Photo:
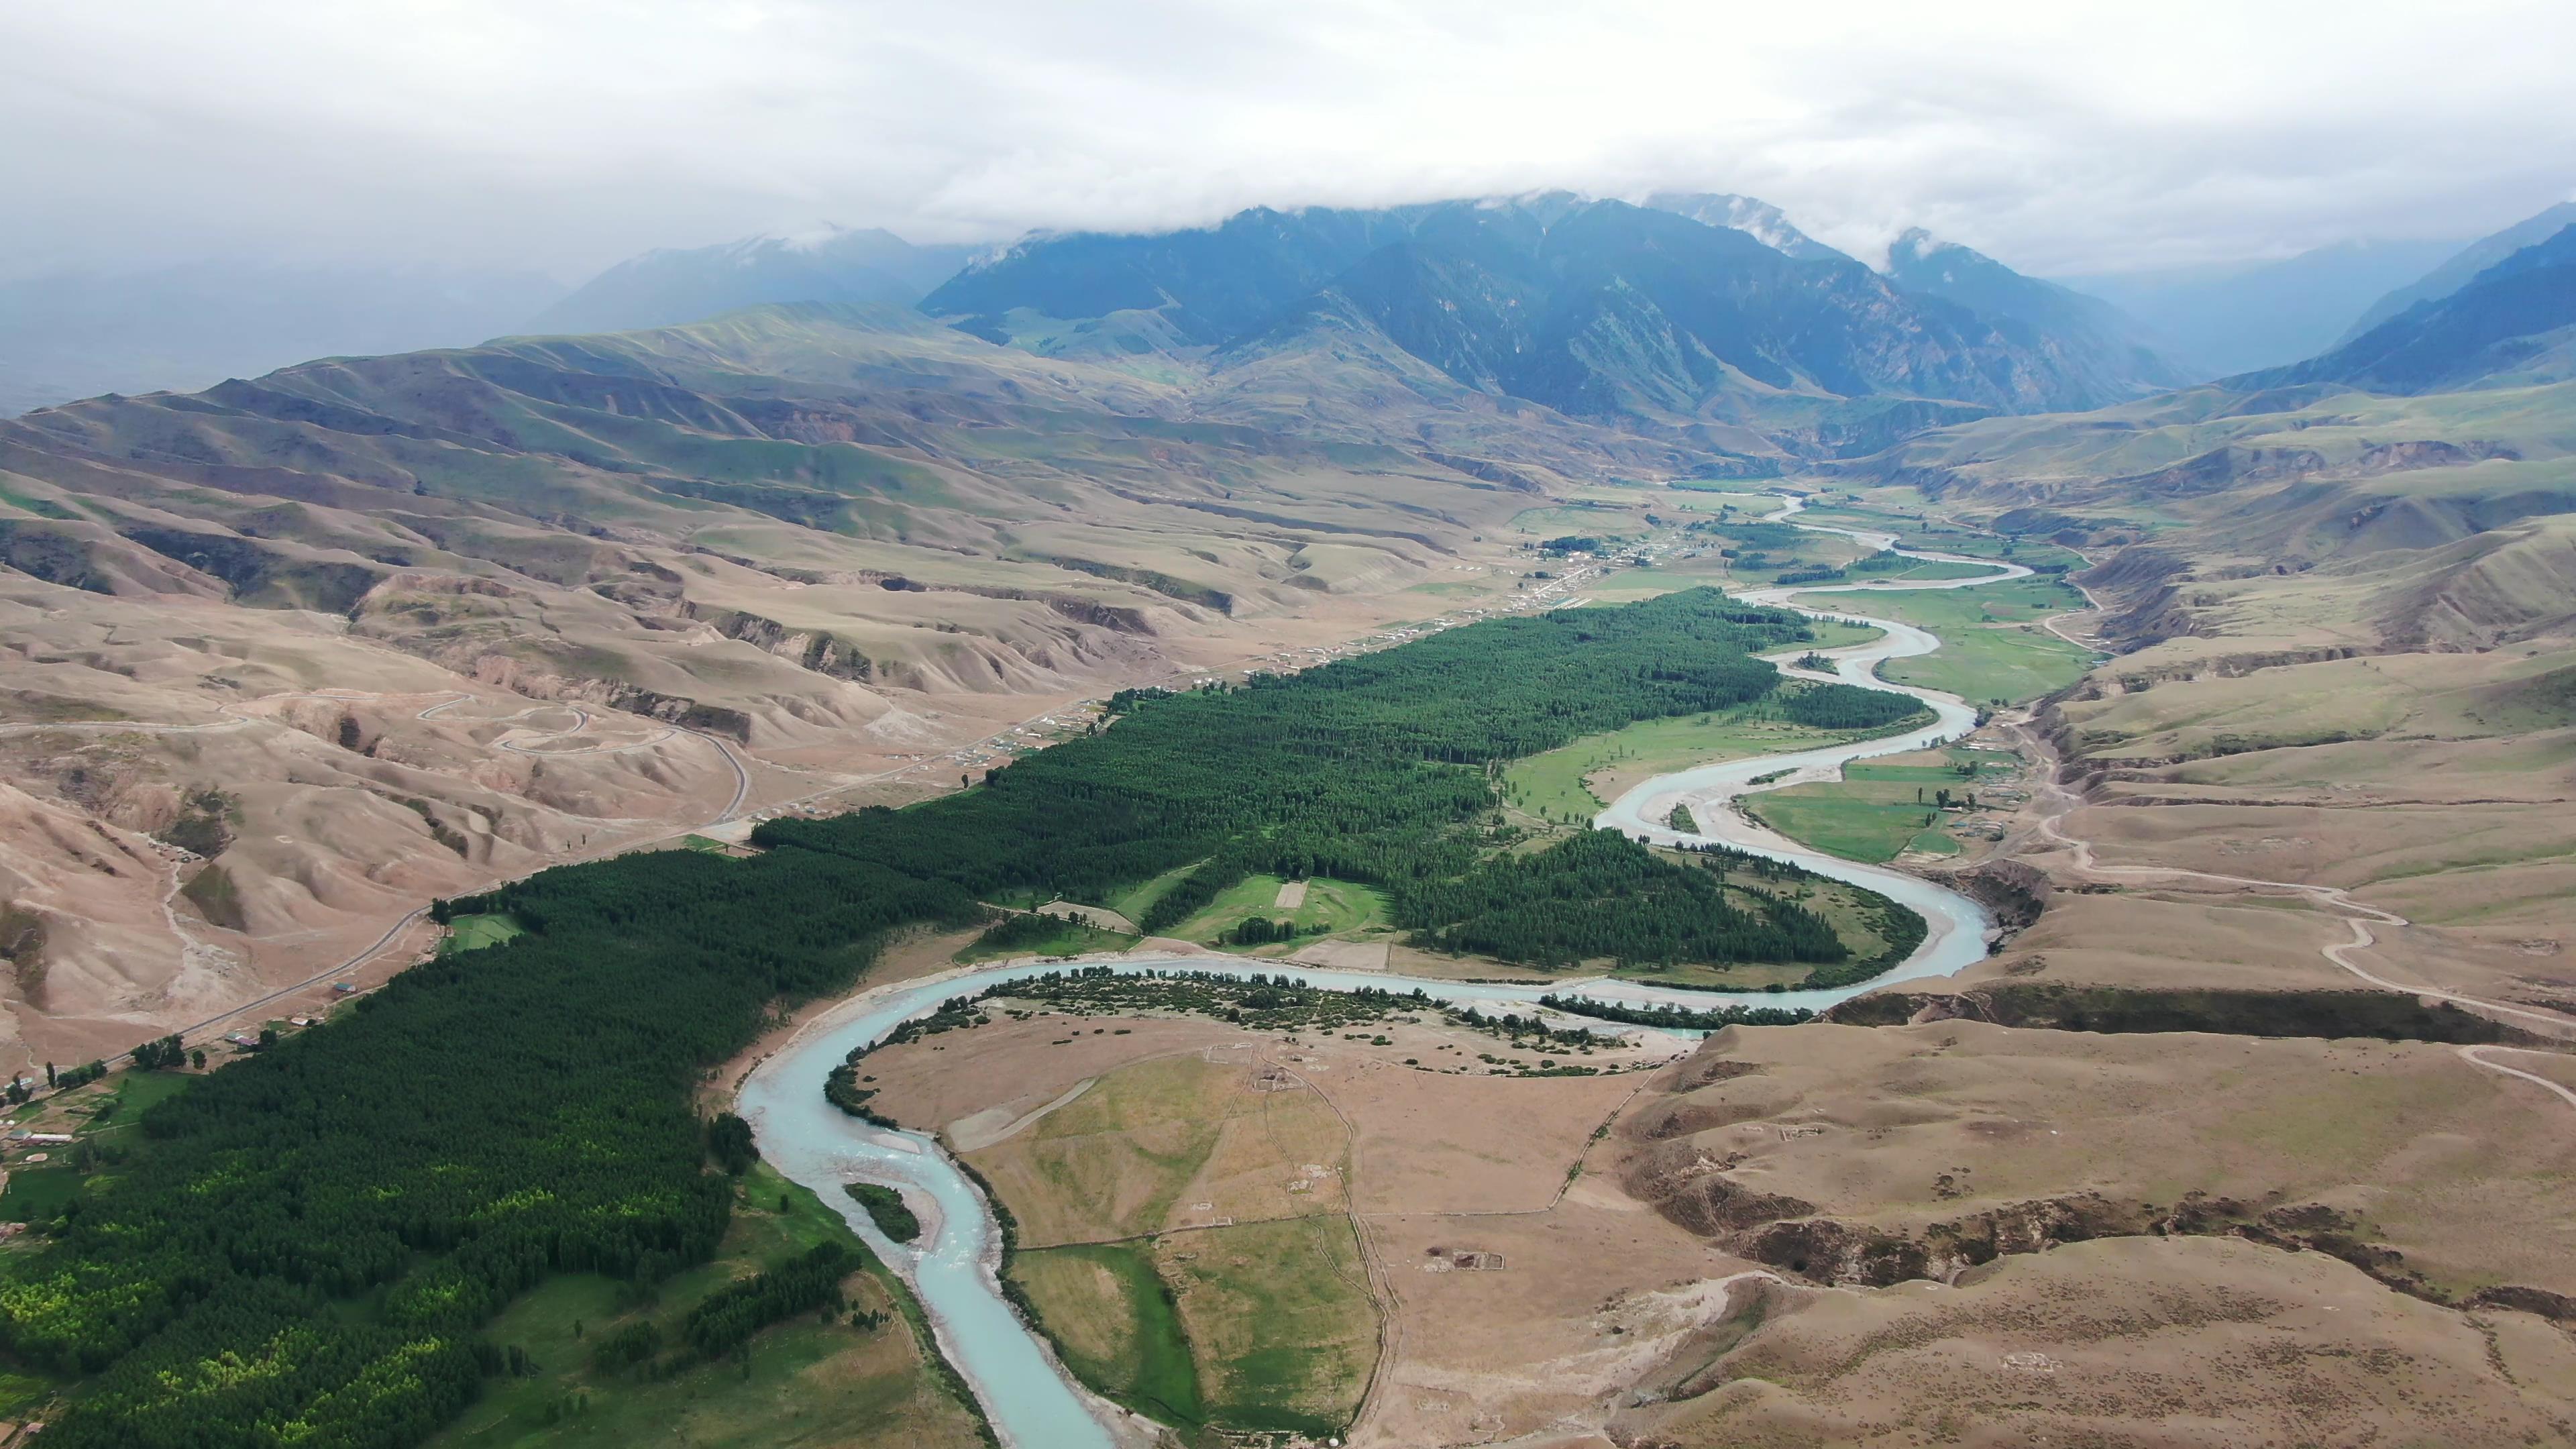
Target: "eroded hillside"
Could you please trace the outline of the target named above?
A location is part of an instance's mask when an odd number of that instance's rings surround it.
[[[0,738],[12,822],[4,859],[21,1066],[111,1051],[343,962],[430,896],[899,772],[926,789],[1032,735],[943,762],[942,755],[1084,698],[1289,649],[1331,647],[1385,623],[1511,601],[1516,516],[1589,479],[1690,470],[1705,456],[1447,388],[1379,409],[1328,369],[1282,359],[1211,382],[1203,369],[1159,377],[1002,349],[902,311],[790,307],[646,334],[513,340],[463,351],[327,360],[188,396],[94,399],[0,425],[0,602],[7,614]]]

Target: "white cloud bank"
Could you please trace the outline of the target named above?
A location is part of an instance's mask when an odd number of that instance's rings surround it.
[[[2559,0],[2081,4],[1534,3],[1530,0],[454,0],[12,0],[0,10],[0,275],[232,255],[534,266],[574,275],[650,245],[692,245],[825,219],[939,241],[1004,237],[1031,226],[1130,228],[1201,222],[1248,204],[1370,204],[1557,186],[1614,196],[1672,187],[1748,192],[1779,204],[1818,236],[1860,251],[1918,223],[2039,272],[2107,270],[2289,252],[2355,236],[2469,236],[2564,198],[2576,177],[2576,9]]]

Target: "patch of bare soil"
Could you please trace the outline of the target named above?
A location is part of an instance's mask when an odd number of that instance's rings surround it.
[[[2115,1445],[2151,1449],[2256,1449],[2262,1445],[2411,1443],[2504,1447],[2569,1442],[2576,1432],[2576,1339],[2532,1315],[2503,1310],[2463,1314],[2392,1293],[2334,1258],[2221,1239],[2113,1239],[2003,1260],[1950,1286],[1920,1281],[1881,1291],[1801,1290],[1781,1293],[1756,1331],[1712,1358],[1679,1360],[1612,1424],[1616,1442],[1634,1449],[1801,1445]]]
[[[1076,1084],[1123,1066],[1161,1056],[1223,1048],[1244,1038],[1241,1029],[1203,1018],[1080,1018],[1043,1013],[1026,1021],[999,1020],[972,1030],[947,1032],[871,1052],[864,1065],[878,1094],[870,1106],[917,1130],[938,1131],[987,1111],[1019,1117],[1059,1097]]]
[[[1735,1029],[1713,1036],[1672,1083],[1623,1119],[1622,1181],[1670,1218],[1732,1251],[1811,1281],[1882,1286],[1917,1278],[1944,1279],[1993,1258],[2113,1235],[2226,1235],[2338,1255],[2393,1288],[2437,1302],[2465,1302],[2498,1283],[2576,1296],[2576,1244],[2559,1187],[2576,1168],[2576,1116],[2533,1085],[2481,1069],[2451,1048],[2427,1043],[2041,1031],[1951,1020],[1911,1027]]]

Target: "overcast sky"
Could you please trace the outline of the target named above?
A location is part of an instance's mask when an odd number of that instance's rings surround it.
[[[2275,254],[2360,236],[2469,236],[2520,219],[2576,188],[2576,7],[2565,0],[2278,0],[2135,4],[1576,3],[1572,0],[347,0],[7,0],[0,4],[0,276],[233,255],[520,266],[576,277],[634,251],[831,222],[885,226],[922,241],[1002,238],[1034,226],[1130,229],[1202,222],[1248,204],[1365,204],[1555,187],[1622,196],[1662,187],[1741,191],[1776,202],[1817,235],[1861,252],[1916,224],[2039,273],[2071,273]]]

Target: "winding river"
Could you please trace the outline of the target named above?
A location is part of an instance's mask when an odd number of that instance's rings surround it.
[[[1004,1442],[1020,1449],[1114,1449],[1121,1413],[1077,1385],[999,1295],[995,1273],[999,1247],[995,1223],[979,1192],[928,1134],[874,1128],[829,1106],[822,1093],[823,1078],[854,1049],[881,1039],[904,1020],[933,1011],[943,999],[1060,968],[1054,962],[961,969],[859,993],[811,1022],[749,1074],[739,1093],[739,1111],[753,1124],[764,1156],[785,1175],[817,1192],[918,1292],[948,1358],[963,1371]],[[1891,982],[1954,973],[1985,956],[1988,919],[1976,902],[1917,877],[1814,852],[1751,822],[1734,807],[1736,798],[1759,789],[1834,777],[1847,761],[1918,749],[1968,734],[1976,712],[1953,694],[1889,684],[1874,677],[1878,662],[1933,652],[1937,638],[1905,624],[1788,604],[1788,595],[1962,588],[2026,576],[2023,566],[1899,549],[1906,558],[1992,566],[1988,575],[1929,583],[1879,582],[1823,588],[1775,589],[1739,595],[1748,602],[1785,605],[1817,618],[1848,618],[1882,629],[1884,638],[1823,653],[1836,665],[1833,676],[1783,666],[1794,677],[1843,681],[1917,697],[1934,711],[1933,723],[1900,735],[1703,766],[1647,780],[1612,803],[1594,823],[1662,844],[1722,843],[1889,895],[1924,915],[1927,937],[1904,962],[1868,982],[1835,989],[1763,994],[1761,1004],[1819,1009]],[[1706,1007],[1710,994],[1600,978],[1518,987],[1300,967],[1297,975],[1317,988],[1415,990],[1452,1003],[1513,1010],[1550,991],[1575,990],[1602,1000]],[[922,1241],[908,1248],[888,1242],[842,1189],[857,1178],[898,1186],[926,1223]],[[1139,952],[1097,961],[1121,972],[1211,968],[1209,957]],[[1703,833],[1681,836],[1665,823],[1676,804],[1687,804]],[[1893,536],[1796,523],[1887,548]],[[1804,507],[1794,495],[1770,518],[1784,521]]]

